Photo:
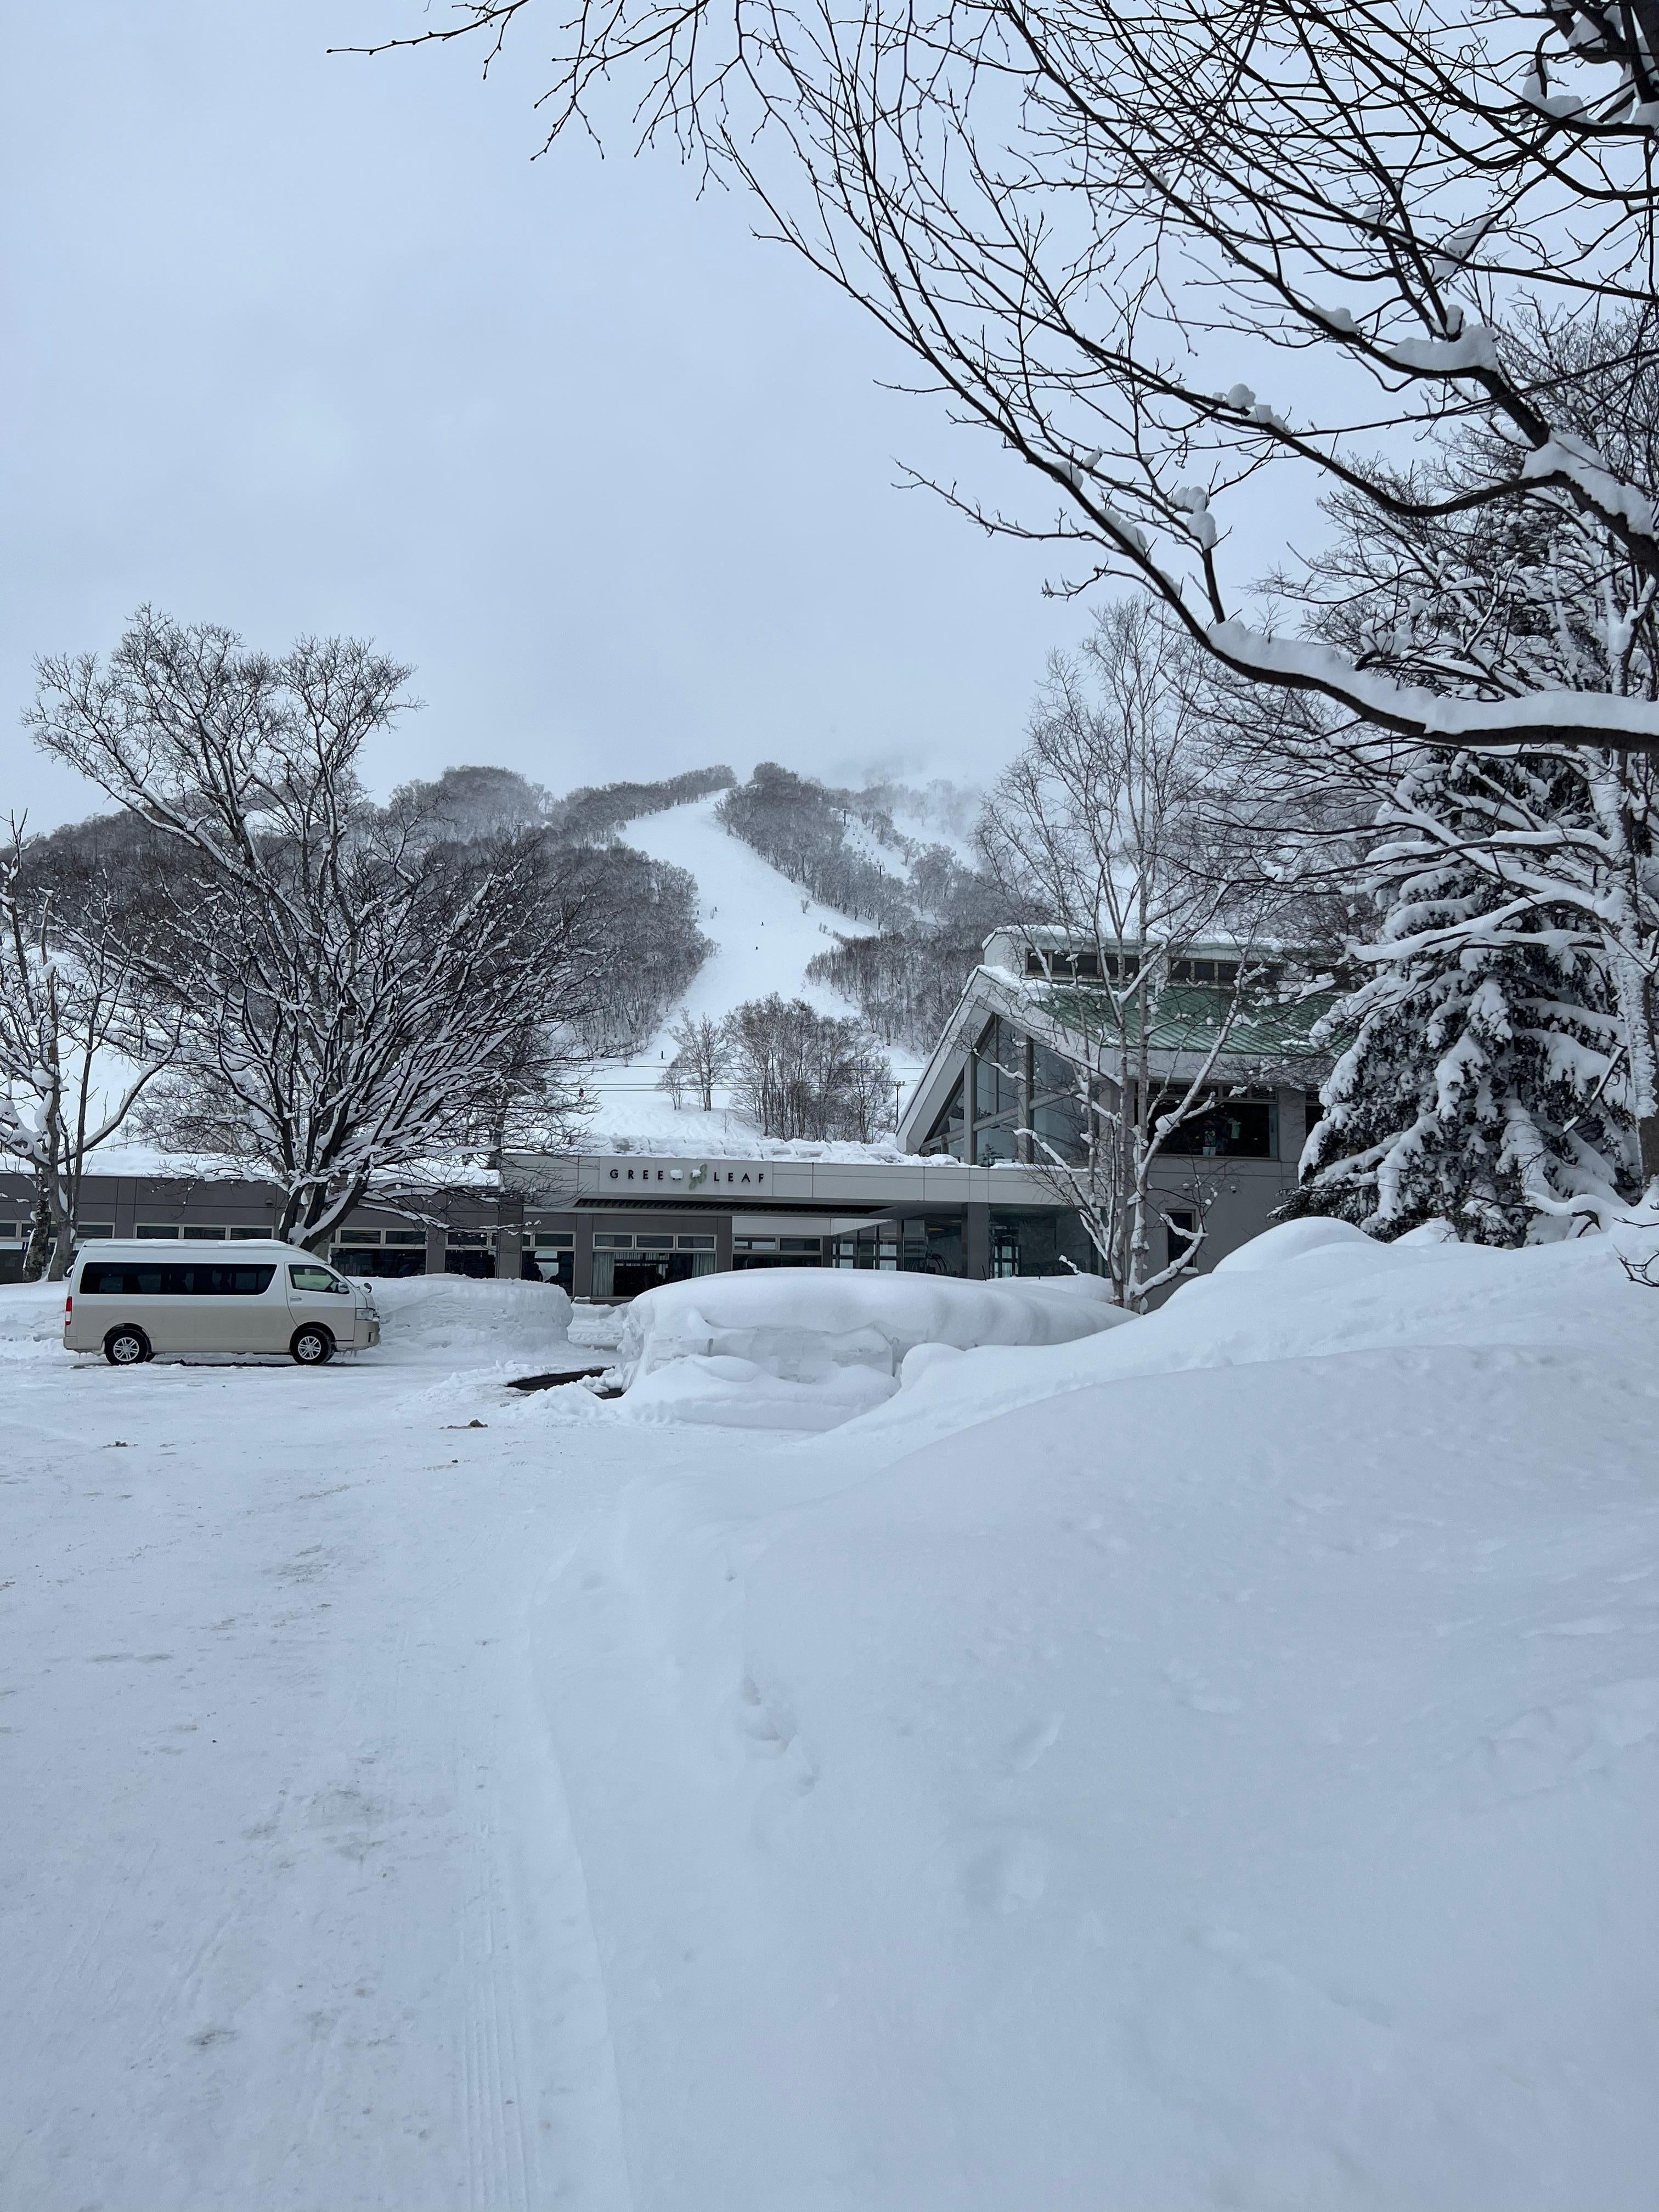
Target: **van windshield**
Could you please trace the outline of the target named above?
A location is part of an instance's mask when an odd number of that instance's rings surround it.
[[[135,1261],[102,1261],[86,1262],[80,1280],[82,1296],[166,1297],[173,1296],[258,1296],[270,1287],[275,1271],[273,1265],[238,1266],[221,1263],[154,1264]]]

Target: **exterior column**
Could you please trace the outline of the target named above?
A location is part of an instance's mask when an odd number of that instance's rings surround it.
[[[1276,1093],[1278,1133],[1277,1158],[1289,1170],[1287,1180],[1294,1184],[1297,1167],[1308,1133],[1305,1095],[1303,1089],[1280,1085]]]
[[[1031,1125],[1035,1079],[1035,1046],[1031,1036],[1026,1036],[1022,1040],[1019,1085],[1018,1113],[1022,1131],[1030,1131]],[[1022,1133],[1016,1137],[1016,1158],[1027,1165],[1032,1162],[1034,1155],[1032,1138]]]
[[[963,1218],[963,1273],[965,1279],[970,1280],[984,1280],[989,1278],[990,1261],[989,1206],[985,1204],[969,1203],[964,1206]]]
[[[522,1276],[524,1205],[521,1198],[503,1196],[497,1200],[496,1275],[498,1279],[518,1280]]]
[[[592,1214],[578,1211],[574,1215],[572,1295],[580,1300],[591,1298],[592,1287],[593,1220]]]
[[[425,1271],[429,1275],[447,1273],[447,1232],[446,1224],[428,1224],[426,1229]]]

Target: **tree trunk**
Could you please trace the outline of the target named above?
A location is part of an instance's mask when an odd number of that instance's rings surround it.
[[[21,1267],[22,1280],[37,1281],[44,1278],[54,1243],[52,1218],[48,1190],[44,1178],[37,1177],[33,1206]]]
[[[46,1279],[52,1283],[61,1282],[67,1274],[73,1258],[75,1246],[73,1224],[66,1219],[61,1219],[54,1225],[50,1261],[46,1272]]]
[[[1638,1123],[1641,1176],[1644,1196],[1654,1190],[1656,1183],[1659,1183],[1659,1114],[1650,1114],[1639,1117]]]

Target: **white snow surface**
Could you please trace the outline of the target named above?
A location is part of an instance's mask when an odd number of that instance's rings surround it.
[[[0,1293],[0,1713],[6,1818],[0,1824],[0,2200],[9,2207],[574,2206],[590,2212],[1097,2212],[1100,2207],[1636,2211],[1659,2162],[1659,1906],[1651,1857],[1659,1796],[1659,1297],[1626,1280],[1604,1238],[1510,1253],[1336,1242],[1188,1285],[1159,1314],[1072,1345],[913,1352],[888,1403],[809,1439],[633,1422],[577,1386],[519,1397],[494,1362],[452,1371],[465,1327],[431,1362],[115,1371],[54,1351],[58,1293]]]
[[[923,1348],[955,1352],[987,1345],[1024,1346],[1069,1343],[1127,1321],[1102,1281],[1081,1276],[977,1283],[902,1272],[782,1267],[708,1276],[651,1290],[631,1303],[623,1325],[615,1376],[626,1390],[622,1413],[629,1419],[694,1420],[725,1426],[823,1430],[880,1405],[922,1369],[906,1365]]]

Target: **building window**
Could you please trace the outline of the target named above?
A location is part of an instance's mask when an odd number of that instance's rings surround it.
[[[960,1136],[964,1119],[964,1078],[959,1075],[951,1089],[945,1103],[930,1128],[927,1140],[927,1145],[948,1145],[952,1139]]]
[[[1270,1097],[1218,1098],[1162,1137],[1161,1150],[1175,1156],[1271,1159],[1277,1157],[1277,1103]],[[1167,1093],[1169,1110],[1178,1105],[1184,1092]]]
[[[634,1249],[598,1249],[600,1239],[596,1237],[592,1263],[591,1295],[595,1301],[630,1298],[663,1284],[690,1279],[715,1272],[715,1253],[712,1250],[686,1252],[666,1249],[666,1238],[647,1244],[645,1237],[638,1238]]]
[[[1032,1130],[1039,1142],[1034,1149],[1039,1164],[1054,1155],[1069,1164],[1080,1164],[1086,1159],[1088,1149],[1088,1115],[1084,1103],[1079,1097],[1055,1098],[1033,1109]]]
[[[994,1278],[1051,1275],[1062,1273],[1057,1239],[1059,1217],[1054,1214],[1022,1212],[1017,1214],[993,1214],[990,1218],[990,1272]]]
[[[976,1130],[975,1139],[975,1164],[983,1166],[1015,1159],[1017,1146],[1013,1126],[1009,1123],[981,1127]]]
[[[180,1229],[177,1224],[137,1224],[135,1228],[135,1237],[144,1240],[176,1240],[180,1236]]]
[[[1024,1048],[1024,1038],[1011,1024],[994,1018],[983,1033],[976,1048],[975,1102],[975,1120],[1016,1109],[1019,1103],[1019,1071]]]
[[[897,1272],[901,1268],[902,1232],[897,1222],[884,1221],[857,1232],[832,1240],[831,1263],[838,1268],[850,1267]]]
[[[1034,1048],[1033,1074],[1034,1091],[1038,1095],[1057,1092],[1067,1093],[1076,1091],[1079,1073],[1073,1063],[1039,1042]]]

